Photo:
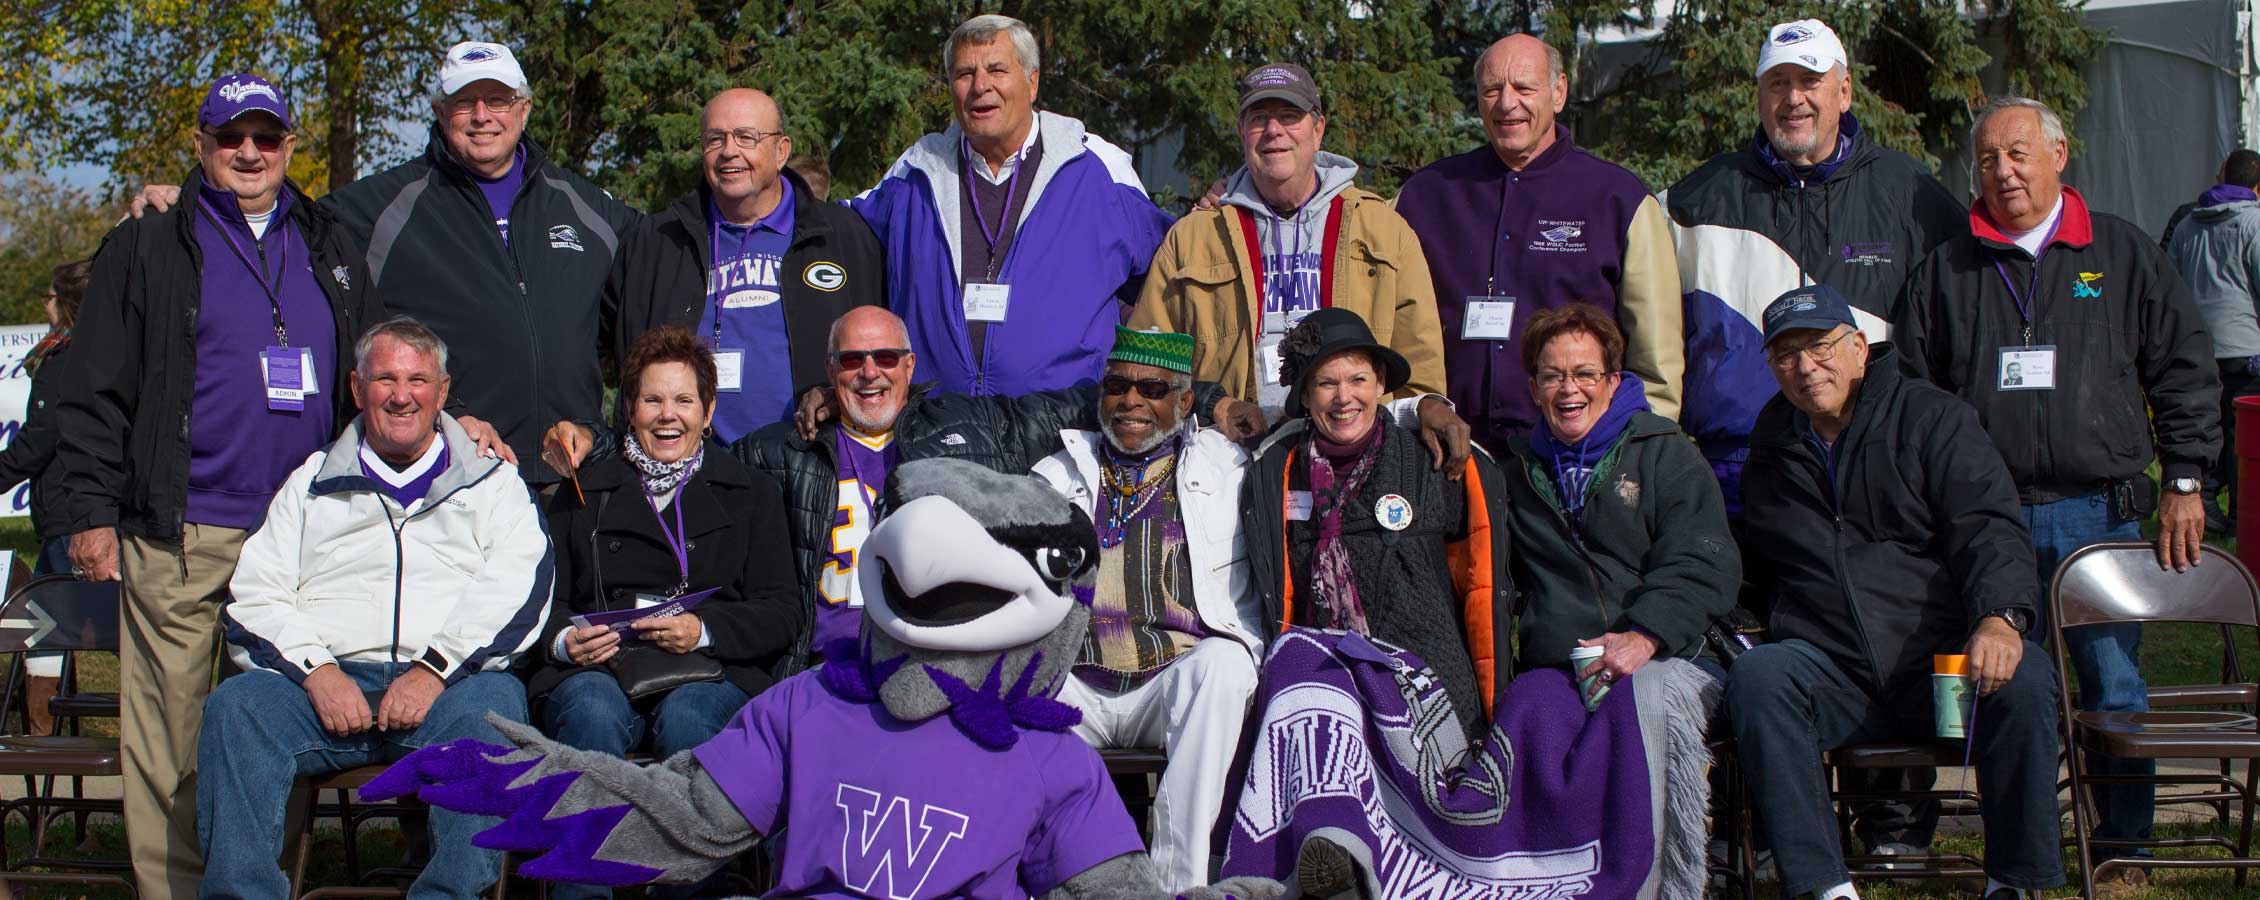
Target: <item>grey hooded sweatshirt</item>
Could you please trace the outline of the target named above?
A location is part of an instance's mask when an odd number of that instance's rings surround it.
[[[2168,250],[2169,259],[2191,289],[2212,338],[2216,359],[2260,357],[2260,310],[2255,310],[2260,288],[2260,202],[2236,201],[2198,207],[2175,229]]]
[[[1219,202],[1248,209],[1256,225],[1258,242],[1262,254],[1264,318],[1257,344],[1258,359],[1274,360],[1285,332],[1309,312],[1319,308],[1327,212],[1332,200],[1355,181],[1359,168],[1353,160],[1320,150],[1314,160],[1317,178],[1316,192],[1297,209],[1275,211],[1262,199],[1246,166],[1233,173]],[[1288,390],[1267,378],[1261,381],[1257,402],[1269,417],[1279,416]]]

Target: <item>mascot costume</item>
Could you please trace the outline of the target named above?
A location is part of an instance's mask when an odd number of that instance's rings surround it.
[[[779,879],[772,896],[923,900],[1163,900],[1168,897],[1098,754],[1069,732],[1080,713],[1052,699],[1085,637],[1097,547],[1090,519],[1043,483],[953,459],[903,463],[888,482],[885,517],[865,541],[858,570],[866,616],[862,638],[829,647],[826,667],[787,678],[755,699],[712,741],[648,767],[559,745],[524,725],[495,720],[514,749],[465,740],[427,747],[404,759],[361,791],[370,800],[414,794],[433,806],[503,819],[475,839],[479,846],[531,856],[519,869],[527,877],[615,886],[695,882],[772,835]],[[1241,878],[1182,894],[1192,900],[1278,900],[1286,887],[1264,878]]]

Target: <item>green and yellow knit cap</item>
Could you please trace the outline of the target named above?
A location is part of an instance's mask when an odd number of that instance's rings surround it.
[[[1156,330],[1140,331],[1117,325],[1115,343],[1107,360],[1154,366],[1186,374],[1192,374],[1192,358],[1195,342],[1191,335]]]

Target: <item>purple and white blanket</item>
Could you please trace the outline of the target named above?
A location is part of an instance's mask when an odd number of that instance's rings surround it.
[[[1257,729],[1233,772],[1229,844],[1222,874],[1292,878],[1305,840],[1321,836],[1350,851],[1367,900],[1540,900],[1701,897],[1706,784],[1702,723],[1719,690],[1709,676],[1684,661],[1658,660],[1617,685],[1589,715],[1566,672],[1540,669],[1517,678],[1496,702],[1492,729],[1480,745],[1470,748],[1441,688],[1414,655],[1350,633],[1295,628],[1273,643],[1256,696]]]

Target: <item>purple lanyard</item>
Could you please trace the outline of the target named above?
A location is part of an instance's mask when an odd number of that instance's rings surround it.
[[[715,278],[715,288],[711,295],[715,309],[712,350],[721,350],[723,302],[728,293],[725,274],[720,272],[721,262],[719,251],[719,237],[724,228],[722,218],[717,214],[710,225],[710,258],[716,272],[709,277]],[[731,261],[736,262],[744,260],[746,247],[751,240],[753,229],[759,227],[758,223],[748,227],[744,235],[739,239],[736,253]]]
[[[1296,235],[1294,257],[1280,256],[1280,263],[1272,274],[1280,277],[1280,310],[1284,315],[1299,298],[1299,291],[1294,289],[1298,279],[1294,278],[1294,269],[1304,245],[1304,232],[1298,220],[1307,206],[1318,194],[1318,185],[1314,184],[1311,194],[1299,204],[1284,222],[1274,212],[1271,216],[1274,224],[1273,235],[1273,247],[1276,256],[1284,247],[1281,232],[1291,225]]]
[[[857,459],[858,454],[851,452],[848,442],[857,440],[846,432],[846,425],[841,425],[835,432],[835,444],[834,453],[839,465],[845,467],[847,475],[855,481],[867,495],[877,493],[883,485],[872,485],[863,479]],[[885,454],[892,450],[891,440],[889,446],[877,451],[884,461]]]
[[[1488,256],[1488,264],[1485,297],[1497,297],[1495,285],[1497,265],[1500,245],[1509,243],[1509,237],[1505,229],[1509,197],[1509,186],[1516,174],[1510,169],[1501,180],[1499,194],[1499,210],[1495,223],[1492,251]]]
[[[2001,262],[1998,253],[1994,259],[1994,267],[2017,308],[2024,325],[2024,344],[2030,346],[2032,339],[2032,306],[2037,297],[2037,278],[2040,273],[2042,256],[2053,241],[2061,225],[2060,215],[2039,247],[2040,251],[2034,254],[2027,287],[2023,295],[2019,294]]]
[[[649,493],[644,494],[658,521],[664,541],[672,552],[678,564],[680,579],[674,595],[679,596],[688,589],[688,569],[686,528],[683,521],[682,508],[686,501],[684,488],[688,485],[688,480],[679,487],[672,505],[676,520],[673,532],[669,532],[664,514],[660,510],[656,501]]]
[[[996,257],[996,247],[1007,233],[1007,220],[1011,216],[1018,183],[1022,177],[1017,153],[1013,158],[1014,170],[1007,180],[1007,191],[996,229],[992,230],[981,207],[978,190],[972,181],[975,176],[972,157],[965,143],[961,141],[961,157],[965,183],[980,231],[990,250],[986,281],[994,282],[1000,262]]]
[[[279,218],[270,224],[270,228],[281,228],[278,237],[278,263],[272,280],[251,258],[233,238],[224,222],[206,199],[199,197],[198,204],[236,257],[250,271],[270,302],[278,346],[289,347],[279,303],[279,286],[286,273],[288,228]],[[279,201],[275,208],[279,213],[281,206]]]

